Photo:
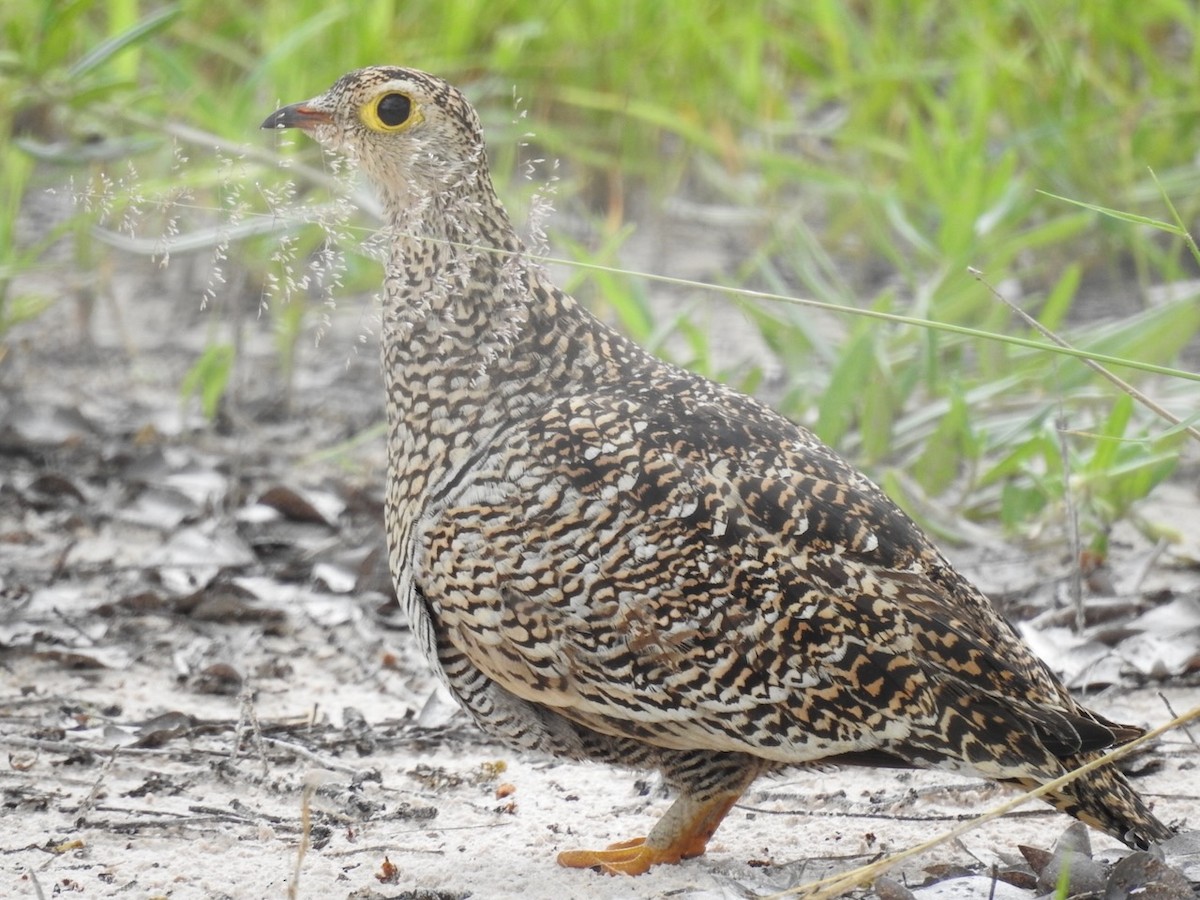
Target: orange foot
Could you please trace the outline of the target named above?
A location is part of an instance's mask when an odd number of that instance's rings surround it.
[[[597,868],[607,874],[641,875],[657,864],[675,864],[689,855],[672,848],[656,848],[647,846],[645,838],[636,838],[612,844],[604,850],[575,850],[561,852],[556,859],[560,865],[572,868]],[[700,855],[704,851],[702,846],[698,852],[690,855]]]
[[[678,864],[681,860],[703,855],[710,838],[723,818],[738,798],[738,794],[726,794],[700,804],[686,795],[679,798],[662,818],[647,838],[638,838],[613,844],[604,850],[578,850],[561,852],[556,859],[560,865],[573,868],[596,868],[608,874],[641,875],[657,864]]]

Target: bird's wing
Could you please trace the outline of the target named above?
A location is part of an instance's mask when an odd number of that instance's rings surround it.
[[[930,572],[932,550],[913,524],[871,484],[804,432],[749,405],[731,426],[730,408],[672,398],[650,401],[599,395],[556,402],[536,420],[510,432],[442,492],[442,504],[422,526],[418,565],[422,591],[443,634],[484,674],[509,692],[595,730],[668,747],[741,751],[792,762],[883,746],[917,746],[971,763],[992,763],[998,733],[1029,732],[1020,756],[1038,755],[1047,772],[1058,766],[1046,743],[1077,749],[1081,735],[1052,688],[1028,674],[1040,665],[1023,649],[1018,659],[1005,652],[1006,624],[958,600]]]

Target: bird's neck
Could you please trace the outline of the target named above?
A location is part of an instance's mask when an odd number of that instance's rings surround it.
[[[453,209],[430,215],[421,223],[413,216],[394,219],[395,235],[385,283],[382,341],[388,420],[388,486],[385,501],[390,569],[397,576],[396,590],[414,622],[421,620],[412,560],[419,521],[453,496],[481,455],[500,448],[551,404],[599,388],[623,384],[662,366],[637,346],[602,324],[554,286],[547,272],[525,254],[498,202],[473,229],[439,224],[453,218]]]
[[[399,519],[419,515],[428,499],[502,429],[536,414],[536,408],[581,382],[597,377],[603,356],[596,343],[607,330],[553,286],[545,270],[527,257],[497,200],[489,207],[464,209],[414,209],[393,219],[392,255],[386,272],[382,337],[383,365],[389,424],[390,491],[395,502],[388,515]]]
[[[413,404],[423,399],[431,403],[451,403],[440,414],[453,414],[453,402],[462,395],[474,395],[523,335],[529,316],[527,297],[530,265],[502,207],[493,197],[488,204],[466,209],[461,198],[439,196],[391,214],[391,249],[385,277],[383,312],[383,371],[390,390],[389,415],[394,425],[402,419],[415,428],[429,421],[424,409]]]

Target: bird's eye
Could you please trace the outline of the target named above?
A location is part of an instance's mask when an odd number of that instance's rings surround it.
[[[399,93],[389,93],[382,96],[376,104],[377,113],[382,123],[389,127],[397,127],[409,119],[411,108],[411,100],[406,96]]]
[[[383,94],[365,106],[362,111],[362,118],[367,126],[377,131],[399,131],[413,123],[413,106],[410,96],[399,92],[391,91]]]

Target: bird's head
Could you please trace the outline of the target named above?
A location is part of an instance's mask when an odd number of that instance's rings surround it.
[[[271,114],[262,124],[262,129],[300,128],[326,147],[355,161],[381,192],[386,206],[401,210],[448,192],[460,193],[481,188],[490,190],[481,128],[477,115],[463,95],[447,82],[421,71],[397,67],[379,66],[357,70],[340,78],[328,91],[310,100],[286,106]]]

